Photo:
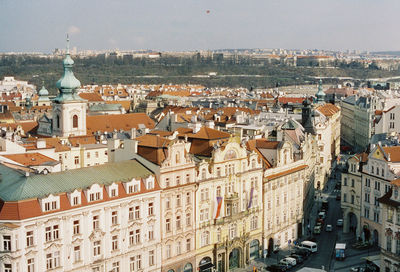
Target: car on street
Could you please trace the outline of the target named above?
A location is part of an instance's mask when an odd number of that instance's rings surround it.
[[[364,267],[359,266],[357,267],[353,267],[349,270],[352,272],[365,272],[366,270],[366,268]]]
[[[320,234],[321,232],[321,226],[318,225],[314,227],[314,232],[313,230],[314,234]]]
[[[337,224],[335,224],[339,227],[342,227],[343,225],[343,219],[338,219],[337,222]]]
[[[286,265],[290,267],[292,267],[296,266],[297,263],[295,258],[290,257],[286,257],[286,258],[280,260],[279,263],[279,264]]]
[[[266,267],[267,272],[268,271],[275,272],[284,272],[288,270],[287,266],[285,265],[281,265],[273,264],[271,265]]]
[[[332,225],[328,224],[326,226],[326,230],[325,228],[326,232],[331,232],[333,230]]]
[[[299,264],[300,264],[304,262],[304,258],[302,256],[295,254],[292,253],[290,256],[286,256],[286,257],[290,257],[296,259],[296,263]]]
[[[292,254],[294,254],[299,255],[303,257],[303,259],[307,259],[308,257],[311,253],[309,250],[305,249],[296,248],[293,252],[292,250]]]

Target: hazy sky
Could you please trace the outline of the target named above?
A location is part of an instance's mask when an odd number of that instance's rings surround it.
[[[15,51],[33,51],[50,52],[56,48],[65,48],[65,33],[70,32],[71,45],[81,49],[148,49],[168,51],[232,48],[273,48],[324,49],[343,50],[347,49],[370,50],[400,50],[400,0],[168,0],[63,0],[0,0],[0,52]]]

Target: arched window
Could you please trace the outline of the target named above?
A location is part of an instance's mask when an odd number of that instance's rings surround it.
[[[60,128],[60,119],[59,115],[56,115],[56,127],[59,128]]]
[[[73,117],[73,128],[78,128],[78,117],[79,116],[75,115]]]

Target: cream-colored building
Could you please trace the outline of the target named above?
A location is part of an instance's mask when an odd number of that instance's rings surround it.
[[[136,160],[128,161],[55,173],[50,175],[23,173],[21,167],[17,170],[0,164],[0,172],[3,178],[0,187],[0,197],[3,203],[0,213],[1,271],[83,271],[87,272],[114,271],[161,271],[161,231],[160,188],[153,174]],[[18,191],[11,184],[18,180]],[[41,183],[40,187],[31,185]]]
[[[340,108],[332,104],[327,103],[316,108],[317,115],[315,118],[315,129],[317,138],[318,154],[319,157],[316,162],[316,177],[315,184],[316,188],[322,190],[330,174],[332,165],[333,162],[340,153]]]
[[[361,231],[361,212],[362,190],[362,181],[361,174],[362,164],[366,162],[367,157],[367,153],[362,153],[351,156],[347,161],[347,169],[344,170],[341,175],[341,207],[343,211],[343,233],[353,232],[357,237],[360,237]]]
[[[242,268],[253,259],[261,256],[262,238],[262,164],[255,152],[249,154],[236,138],[230,138],[227,142],[215,148],[211,157],[196,156],[200,161],[197,166],[198,170],[197,180],[198,188],[196,194],[196,261],[200,271],[212,271],[212,266],[219,271],[229,271],[235,268]]]
[[[195,230],[195,218],[196,214],[195,197],[196,185],[195,168],[195,164],[191,156],[189,155],[190,143],[186,141],[177,139],[173,140],[166,139],[155,135],[145,135],[135,139],[138,141],[138,154],[154,164],[154,166],[150,166],[156,174],[162,188],[161,197],[161,221],[162,263],[161,267],[163,271],[178,271],[191,272],[196,269]]]
[[[379,202],[382,206],[382,229],[384,233],[384,240],[381,245],[381,269],[385,271],[392,272],[399,271],[400,267],[400,199],[399,195],[400,179],[395,180],[391,181],[391,187],[389,191],[379,199]]]

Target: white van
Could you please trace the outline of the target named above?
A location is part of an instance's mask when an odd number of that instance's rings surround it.
[[[313,253],[316,252],[317,252],[317,244],[313,242],[309,241],[304,241],[300,243],[299,248],[306,249]]]

